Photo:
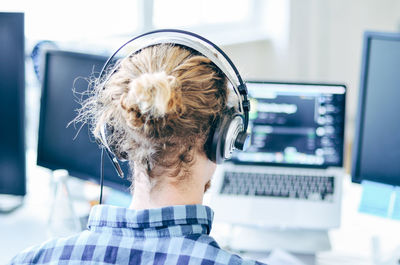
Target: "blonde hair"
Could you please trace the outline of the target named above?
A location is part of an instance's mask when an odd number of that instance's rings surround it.
[[[188,48],[177,45],[162,44],[148,47],[121,61],[117,70],[113,72],[105,84],[101,84],[94,88],[91,96],[83,102],[77,119],[91,123],[93,134],[98,137],[101,129],[107,123],[113,130],[108,140],[118,156],[124,156],[139,169],[146,173],[150,180],[154,180],[167,169],[173,169],[170,175],[179,181],[189,175],[195,152],[206,153],[205,144],[210,131],[210,127],[227,112],[227,83],[226,78],[219,68],[214,65],[209,59]]]

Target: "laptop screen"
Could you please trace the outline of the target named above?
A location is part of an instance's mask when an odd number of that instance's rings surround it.
[[[256,163],[280,166],[306,166],[316,167],[343,166],[344,129],[345,115],[345,97],[346,89],[344,85],[311,84],[256,82],[247,82],[251,103],[249,129],[251,133],[251,145],[245,152],[235,152],[232,159],[235,163]]]

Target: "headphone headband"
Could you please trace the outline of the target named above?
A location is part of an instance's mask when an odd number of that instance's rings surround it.
[[[248,114],[250,106],[247,96],[248,94],[247,89],[236,67],[228,56],[217,45],[205,38],[192,32],[175,29],[161,29],[148,32],[135,37],[129,40],[117,49],[108,59],[102,69],[98,80],[102,81],[107,70],[114,61],[118,54],[123,53],[125,48],[126,50],[122,57],[127,57],[149,46],[160,44],[179,44],[190,48],[200,53],[212,61],[224,74],[230,82],[235,93],[239,99],[238,102],[238,110],[244,117],[244,129],[246,132],[248,125]],[[105,84],[111,75],[109,75],[104,82]],[[113,67],[115,70],[119,67],[117,65]],[[219,54],[223,58],[218,58]]]

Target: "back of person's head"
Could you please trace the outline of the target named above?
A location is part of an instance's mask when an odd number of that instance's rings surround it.
[[[204,155],[208,152],[206,144],[212,125],[224,115],[229,115],[229,109],[227,105],[228,93],[226,77],[209,59],[191,49],[177,45],[162,44],[145,48],[129,57],[122,59],[117,71],[112,71],[108,80],[103,84],[98,85],[93,95],[85,103],[82,109],[81,115],[90,116],[94,135],[98,136],[102,127],[106,124],[113,129],[107,140],[112,145],[116,154],[129,160],[132,168],[145,174],[152,181],[157,182],[157,177],[167,172],[169,177],[178,181],[183,179],[190,175],[190,169],[195,160],[196,154]]]

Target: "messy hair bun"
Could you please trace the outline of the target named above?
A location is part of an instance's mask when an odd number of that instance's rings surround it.
[[[151,73],[145,73],[130,82],[128,91],[123,93],[120,100],[121,106],[125,111],[124,116],[128,126],[133,128],[142,126],[147,118],[159,119],[164,117],[169,114],[181,114],[184,108],[182,104],[181,95],[178,82],[174,76],[165,74],[165,70],[161,72]]]
[[[112,126],[114,130],[107,140],[114,147],[117,153],[124,153],[130,162],[134,163],[135,167],[147,173],[150,179],[154,179],[166,169],[174,169],[173,174],[179,179],[189,174],[195,152],[205,152],[204,146],[212,124],[223,115],[223,110],[227,109],[227,85],[226,78],[220,70],[207,58],[188,48],[177,45],[160,44],[146,48],[121,61],[116,71],[111,70],[112,75],[108,79],[105,84],[101,84],[94,89],[93,95],[86,100],[81,108],[79,116],[81,120],[89,119],[95,136],[99,135],[100,129],[106,124]]]

